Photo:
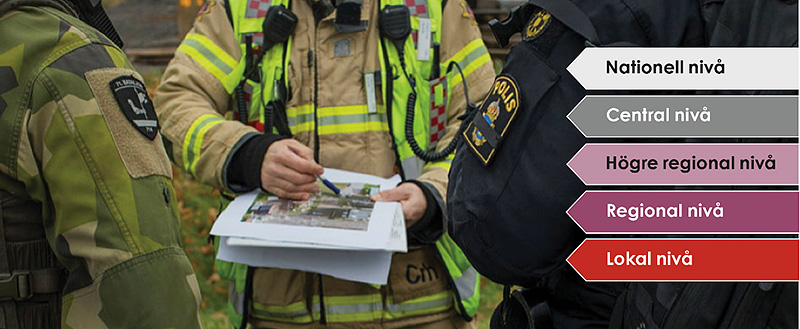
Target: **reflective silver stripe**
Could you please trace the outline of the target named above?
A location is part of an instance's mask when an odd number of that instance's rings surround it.
[[[445,298],[422,302],[407,304],[387,304],[386,310],[390,312],[407,312],[428,309],[432,309],[443,306],[448,305],[452,303],[452,296],[448,296]]]
[[[402,160],[401,163],[404,175],[406,180],[415,179],[420,176],[423,170],[425,163],[424,161],[415,156],[410,157]]]
[[[326,304],[325,307],[326,314],[346,314],[363,313],[383,310],[383,306],[381,302],[375,303],[354,304],[346,305],[332,305]],[[319,304],[314,304],[312,308],[313,312],[319,312]]]
[[[384,115],[369,114],[363,113],[365,114],[356,114],[342,115],[319,117],[319,125],[321,126],[341,124],[357,123],[368,122],[386,122]]]
[[[453,299],[451,295],[444,298],[422,302],[403,304],[388,304],[385,308],[381,302],[343,305],[325,305],[325,313],[331,315],[341,315],[365,313],[369,313],[377,311],[384,312],[382,311],[397,313],[417,311],[438,308],[452,304]],[[264,317],[279,319],[290,319],[309,315],[308,311],[304,309],[289,313],[275,313],[255,308],[250,311],[256,315]],[[320,313],[320,304],[316,303],[312,305],[312,311],[315,315]],[[232,296],[236,293],[232,291]]]
[[[463,274],[459,277],[454,279],[456,288],[459,294],[460,300],[467,300],[473,297],[476,288],[475,287],[477,283],[477,272],[474,267],[470,267],[461,273]]]
[[[467,66],[474,61],[478,59],[482,56],[488,53],[488,51],[486,47],[478,47],[465,56],[462,60],[458,61],[458,65],[463,69],[461,70],[466,70]],[[465,74],[467,74],[466,71]]]
[[[196,121],[190,128],[192,134],[188,136],[188,143],[185,142],[183,153],[185,152],[187,161],[183,164],[187,171],[193,172],[193,165],[197,160],[194,158],[199,158],[199,154],[195,152],[196,146],[195,144],[199,142],[201,145],[207,130],[204,131],[204,127],[215,122],[218,123],[224,121],[222,118],[212,115],[208,115],[202,119],[198,118],[199,122]]]
[[[233,72],[233,68],[223,61],[215,54],[204,45],[199,42],[198,40],[188,39],[184,39],[183,43],[195,49],[222,72],[227,75]]]
[[[251,311],[255,314],[265,317],[275,318],[286,319],[309,315],[308,309],[303,309],[295,312],[289,313],[274,313],[266,311],[253,308]]]
[[[233,307],[235,312],[240,315],[244,315],[245,301],[245,293],[240,293],[236,291],[234,282],[230,282],[229,300]]]
[[[328,116],[323,116],[319,118],[319,126],[325,126],[341,124],[345,124],[369,122],[386,122],[385,115],[379,114],[380,115],[363,113],[364,114],[352,114]],[[314,120],[314,113],[306,113],[288,117],[288,121],[291,127],[315,121]]]

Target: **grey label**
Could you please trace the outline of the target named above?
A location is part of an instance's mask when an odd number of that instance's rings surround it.
[[[656,137],[728,137],[732,138],[747,137],[798,137],[798,96],[586,96],[567,116],[586,137],[631,137],[635,138]]]

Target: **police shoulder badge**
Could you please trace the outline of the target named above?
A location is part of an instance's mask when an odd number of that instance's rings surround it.
[[[550,26],[551,20],[551,14],[544,10],[540,10],[534,14],[526,26],[524,32],[524,41],[532,40],[538,37],[546,28]]]
[[[133,76],[128,75],[119,77],[111,81],[109,85],[116,100],[122,111],[131,124],[141,133],[153,141],[159,129],[159,126],[153,104],[148,95],[144,84]]]
[[[464,139],[484,165],[488,165],[494,156],[515,116],[520,105],[520,97],[518,88],[515,79],[508,75],[500,75],[496,79],[489,93],[483,101],[472,121],[462,133]]]

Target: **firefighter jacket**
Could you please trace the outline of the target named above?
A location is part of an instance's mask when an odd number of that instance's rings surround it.
[[[441,160],[424,163],[414,155],[405,136],[407,100],[413,89],[417,97],[414,109],[413,136],[422,149],[443,150],[453,138],[466,107],[461,75],[454,69],[447,72],[448,64],[455,61],[462,70],[473,102],[482,99],[494,76],[492,63],[470,9],[464,1],[429,1],[365,0],[360,2],[360,22],[345,29],[336,22],[336,11],[315,19],[312,3],[301,0],[290,1],[238,0],[227,3],[211,0],[199,12],[193,29],[187,34],[162,78],[155,100],[174,162],[203,182],[230,192],[242,191],[228,181],[231,158],[250,139],[262,134],[266,121],[280,121],[278,116],[265,115],[265,104],[285,100],[285,123],[292,137],[315,150],[315,158],[322,166],[388,177],[400,171],[406,179],[422,182],[443,202],[452,154]],[[392,323],[399,326],[448,316],[453,308],[469,320],[478,306],[478,275],[446,233],[416,251],[394,257],[388,287],[375,287],[314,274],[275,269],[254,268],[250,288],[246,288],[247,266],[217,262],[220,275],[233,280],[230,307],[233,322],[239,324],[245,311],[252,320],[270,325],[320,323]],[[299,18],[290,40],[272,46],[262,57],[259,74],[245,76],[252,64],[247,62],[265,46],[264,16],[271,5],[285,5]],[[396,46],[380,36],[378,10],[389,5],[405,5],[410,8],[412,33],[403,44],[405,63],[400,63]],[[428,54],[419,54],[420,24],[429,29]],[[432,268],[433,279],[424,281],[415,269]],[[242,118],[239,101],[243,100],[247,118]],[[277,127],[266,130],[266,135],[280,133]],[[252,299],[244,297],[252,289]]]

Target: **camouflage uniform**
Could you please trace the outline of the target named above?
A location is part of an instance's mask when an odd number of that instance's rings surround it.
[[[177,204],[171,183],[171,169],[156,127],[148,126],[152,138],[127,117],[120,100],[129,100],[110,83],[142,81],[120,50],[104,36],[76,18],[75,13],[64,0],[42,1],[6,1],[0,0],[0,328],[200,328],[199,310],[200,291],[190,263],[180,245]],[[149,100],[142,88],[130,89],[146,95],[131,107],[141,110]]]

